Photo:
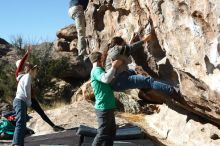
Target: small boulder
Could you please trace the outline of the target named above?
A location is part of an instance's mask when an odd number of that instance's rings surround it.
[[[65,39],[59,39],[55,41],[54,44],[54,50],[57,51],[69,51],[69,44],[66,40],[65,42]]]
[[[64,39],[70,42],[75,39],[77,38],[77,33],[76,28],[74,24],[67,26],[58,30],[56,34],[59,39],[63,38]]]

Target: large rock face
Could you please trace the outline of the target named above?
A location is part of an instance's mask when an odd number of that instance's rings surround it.
[[[220,126],[220,42],[220,2],[217,0],[204,0],[200,1],[196,0],[165,0],[91,0],[86,11],[86,33],[89,52],[96,49],[105,50],[112,37],[117,36],[121,36],[128,42],[134,32],[140,32],[141,36],[147,32],[151,27],[152,31],[153,39],[149,44],[145,44],[140,51],[133,55],[135,62],[140,65],[151,75],[164,80],[175,86],[179,85],[181,93],[184,97],[186,104],[176,104],[181,107],[188,110],[187,115],[188,118],[194,114],[204,117],[210,122],[216,125]],[[151,92],[142,92],[138,95],[143,98],[158,103],[162,103],[166,101],[164,96],[155,94]],[[184,145],[184,142],[189,140],[194,142],[186,144],[193,145],[199,145],[202,143],[196,143],[197,139],[192,137],[183,141],[173,142],[178,145]],[[216,144],[209,141],[219,139],[219,134],[215,133],[210,140],[210,134],[208,139],[211,146]],[[179,130],[183,131],[183,129],[176,127],[177,131],[172,134],[171,138],[175,139]],[[187,130],[187,136],[191,135],[189,127]],[[172,106],[173,102],[169,102],[168,106]],[[180,124],[185,119],[182,118]],[[195,131],[199,129],[195,127]],[[181,138],[180,135],[177,139]],[[76,39],[72,37],[72,40]],[[151,120],[148,124],[150,125]],[[165,133],[170,131],[165,131]],[[204,142],[203,144],[208,144]]]
[[[169,0],[165,1],[161,0],[154,1],[136,0],[110,0],[95,0],[90,2],[86,14],[87,36],[91,36],[89,43],[90,50],[100,48],[101,50],[105,49],[108,42],[114,36],[121,36],[128,41],[132,35],[132,33],[141,30],[145,33],[150,26],[153,30],[154,40],[148,45],[143,46],[145,55],[143,55],[139,52],[133,56],[136,62],[141,65],[148,65],[150,71],[152,71],[161,78],[175,85],[180,84],[181,92],[185,97],[187,104],[186,108],[195,113],[203,116],[213,121],[219,125],[220,121],[219,107],[220,103],[219,96],[220,98],[220,33],[219,35],[220,27],[220,2],[216,0],[210,0],[196,1],[192,0],[184,1],[173,1]]]
[[[152,34],[154,39],[148,44],[144,45],[141,51],[133,55],[135,62],[143,67],[150,75],[158,77],[166,81],[175,86],[179,85],[181,93],[184,97],[186,104],[176,104],[188,111],[176,116],[184,116],[187,112],[187,118],[191,117],[193,113],[206,118],[210,122],[216,125],[220,126],[220,41],[220,2],[216,0],[204,0],[200,1],[196,0],[165,0],[113,0],[92,0],[90,3],[86,12],[86,32],[89,52],[96,49],[105,50],[112,37],[117,36],[121,36],[128,42],[134,32],[141,32],[142,35],[152,28]],[[219,136],[218,132],[208,135],[208,143],[203,141],[195,142],[202,137],[188,137],[193,133],[199,130],[203,132],[204,128],[201,129],[197,127],[192,131],[189,122],[184,123],[185,119],[181,118],[172,126],[172,121],[177,118],[168,120],[168,125],[174,129],[172,133],[168,136],[169,132],[169,128],[164,131],[163,130],[166,123],[156,130],[160,136],[165,135],[165,138],[177,145],[182,145],[186,144],[193,145],[216,145],[219,140]],[[159,95],[159,97],[147,92],[143,92],[138,95],[144,95],[145,99],[160,103],[165,103],[164,96]],[[182,136],[177,134],[184,129],[177,126],[180,122],[184,124],[186,135],[184,139],[175,142],[173,139],[181,139]],[[157,118],[154,117],[152,121],[148,121],[147,125],[152,125]],[[166,113],[163,115],[154,115],[160,118],[165,118]],[[173,102],[167,104],[172,107]],[[163,112],[167,108],[162,108]],[[198,121],[202,122],[199,117]],[[161,120],[158,124],[163,123]]]

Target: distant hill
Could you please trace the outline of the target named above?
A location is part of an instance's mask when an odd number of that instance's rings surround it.
[[[9,45],[9,43],[5,40],[1,38],[0,39],[0,45]]]

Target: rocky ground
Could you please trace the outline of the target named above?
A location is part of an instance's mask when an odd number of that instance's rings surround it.
[[[135,114],[123,112],[116,112],[116,121],[117,125],[121,126],[127,123],[131,123],[139,126],[143,128],[145,132],[147,137],[153,141],[156,145],[181,146],[216,146],[220,145],[220,132],[218,127],[201,118],[197,116],[190,115],[184,110],[180,108],[172,106],[168,106],[166,103],[161,105],[157,105],[157,111],[153,113],[143,114]],[[53,109],[47,110],[46,113],[51,120],[56,124],[62,126],[66,129],[77,127],[82,124],[92,127],[97,128],[96,116],[94,110],[93,104],[90,102],[84,100],[80,100],[69,105],[63,105],[60,107]],[[42,135],[52,133],[54,132],[52,128],[40,118],[38,114],[34,112],[28,113],[33,117],[27,124],[27,126],[34,130],[36,135]]]
[[[159,145],[180,146],[216,146],[220,145],[220,131],[218,127],[199,117],[194,115],[190,115],[187,111],[177,107],[167,104],[157,105],[156,112],[152,113],[144,114],[134,114],[126,112],[116,112],[116,119],[117,125],[122,125],[128,123],[138,125],[144,129],[149,138]],[[59,108],[46,111],[47,114],[51,119],[55,123],[64,127],[67,129],[70,128],[77,127],[81,124],[97,128],[97,124],[94,109],[92,103],[84,100],[83,100],[72,103],[74,104],[64,106]],[[28,127],[32,128],[36,133],[36,135],[39,135],[53,132],[52,128],[48,125],[35,113],[29,114],[34,117],[28,123]]]
[[[97,124],[96,117],[93,105],[91,103],[84,101],[79,101],[81,102],[73,103],[74,104],[64,106],[56,109],[52,109],[47,111],[46,112],[49,118],[56,124],[62,126],[67,129],[77,127],[82,124],[83,125],[85,125],[97,128]],[[27,126],[34,130],[37,133],[34,135],[40,135],[49,133],[53,132],[53,129],[41,119],[37,113],[32,113],[29,115],[33,117],[27,124]],[[117,117],[116,120],[118,125],[122,125],[123,124],[128,123],[128,121],[123,119],[119,117]]]
[[[159,112],[154,114],[146,115],[135,115],[122,113],[118,116],[138,125],[146,130],[147,135],[156,142],[164,145],[173,146],[220,146],[220,131],[218,127],[212,124],[207,122],[196,116],[189,115],[187,112],[179,108],[170,107],[165,104],[158,106]]]
[[[65,128],[66,129],[74,128],[75,127],[79,127],[79,125],[84,125],[92,127],[97,128],[97,124],[96,117],[94,109],[94,106],[90,103],[86,101],[79,101],[81,102],[74,103],[70,105],[62,105],[62,107],[45,111],[45,112],[51,120],[52,121],[56,124]],[[37,113],[33,112],[29,112],[29,116],[33,117],[27,124],[27,126],[35,131],[35,134],[32,136],[54,133],[53,129],[46,123],[45,123]],[[128,121],[124,119],[117,116],[117,113],[116,115],[116,121],[118,126],[121,126],[127,123],[128,123]],[[0,145],[7,146],[11,145],[9,144],[2,144],[0,141]]]

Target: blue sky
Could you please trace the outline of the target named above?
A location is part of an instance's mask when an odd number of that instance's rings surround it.
[[[1,0],[0,5],[0,37],[10,42],[13,37],[20,35],[27,41],[36,43],[40,41],[52,41],[56,39],[56,32],[58,29],[73,23],[73,21],[68,15],[68,8],[69,0]]]

